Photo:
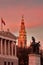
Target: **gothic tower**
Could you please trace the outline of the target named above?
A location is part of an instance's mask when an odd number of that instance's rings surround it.
[[[19,33],[18,43],[18,47],[22,47],[22,48],[26,47],[27,39],[26,38],[26,34],[24,21],[24,17],[22,15],[21,24],[21,25]]]

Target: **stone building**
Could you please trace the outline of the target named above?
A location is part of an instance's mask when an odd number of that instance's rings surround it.
[[[18,59],[16,55],[16,38],[17,40],[16,36],[15,36],[9,31],[5,32],[7,31],[3,32],[5,31],[0,31],[0,65],[18,65]],[[15,52],[14,50],[15,47]]]

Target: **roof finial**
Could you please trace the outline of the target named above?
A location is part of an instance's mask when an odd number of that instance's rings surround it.
[[[24,18],[24,15],[22,15],[22,18]]]
[[[22,15],[22,23],[24,20],[24,15]]]

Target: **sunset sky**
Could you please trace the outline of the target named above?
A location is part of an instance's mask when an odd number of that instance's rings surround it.
[[[43,47],[43,0],[0,0],[0,30],[1,28],[1,16],[3,18],[6,24],[6,26],[4,26],[4,30],[7,30],[8,27],[11,32],[12,32],[17,36],[19,36],[19,32],[20,28],[21,20],[22,15],[24,15],[24,20],[26,28],[27,36],[27,44],[29,45],[31,40],[31,36],[34,36],[36,39],[36,41],[40,41],[41,47]]]

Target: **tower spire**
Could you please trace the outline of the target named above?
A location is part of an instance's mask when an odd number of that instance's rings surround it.
[[[25,30],[24,18],[24,16],[22,16],[21,25],[21,31],[24,30]]]
[[[24,22],[24,15],[22,15],[22,22]]]
[[[24,20],[24,16],[22,16],[21,23],[20,32],[19,33],[18,44],[19,47],[23,47],[23,49],[26,45],[26,40],[27,42],[26,36],[25,25]]]

